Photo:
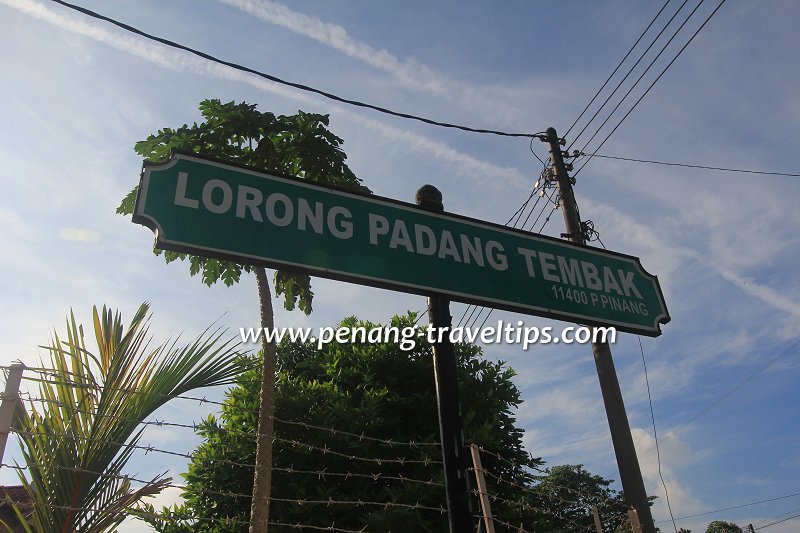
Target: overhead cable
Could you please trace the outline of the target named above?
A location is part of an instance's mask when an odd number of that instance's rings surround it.
[[[584,153],[582,152],[578,155],[585,156],[592,156],[601,158],[633,162],[690,168],[719,171],[754,174],[793,177],[800,177],[800,174],[796,173],[773,172],[730,168],[681,163],[657,161],[600,154],[596,152],[592,153]]]
[[[717,6],[674,57],[628,111],[594,151],[598,152],[611,136],[627,118],[667,71],[710,20],[718,11],[727,0],[721,0]],[[591,161],[592,157],[591,155],[588,160],[576,171],[573,177],[577,176],[582,169]]]
[[[673,41],[678,35],[684,27],[695,14],[700,7],[701,7],[705,0],[700,0],[700,1],[679,26],[644,70],[639,76],[633,84],[622,97],[620,100],[590,138],[584,145],[584,148],[580,151],[584,151],[593,140],[627,99],[629,96],[642,80]],[[585,131],[585,127],[579,135],[579,136]],[[619,88],[622,82],[621,81],[617,88]],[[680,52],[676,56],[673,60],[676,59]],[[627,73],[630,74],[633,69]],[[593,115],[592,120],[595,119]],[[686,1],[684,3],[685,6]]]
[[[640,334],[637,337],[641,354],[645,378],[648,400],[653,428],[653,432],[657,455],[657,461],[658,473],[665,492],[667,506],[672,522],[675,533],[678,533],[678,531],[672,509],[667,486],[662,473],[662,467],[660,450],[658,442],[658,436],[655,419],[651,393],[645,356]]]
[[[572,129],[578,122],[597,98],[622,65],[627,59],[664,10],[671,0],[667,0],[636,41],[631,47],[625,55],[595,94],[590,101],[568,129],[565,133],[563,137],[566,138]]]
[[[161,44],[187,52],[212,62],[260,77],[279,84],[289,86],[302,91],[313,93],[338,102],[358,107],[369,109],[397,117],[421,122],[432,125],[475,133],[490,134],[499,136],[532,138],[541,135],[541,133],[514,133],[495,130],[475,128],[449,123],[437,121],[419,116],[395,111],[375,105],[342,97],[307,85],[288,81],[252,68],[228,61],[220,59],[209,54],[167,39],[150,34],[112,18],[98,13],[83,7],[60,0],[51,0],[51,1],[88,16],[111,24],[124,30]]]
[[[645,50],[639,57],[609,95],[595,112],[586,124],[576,136],[570,144],[570,147],[577,141],[612,98],[656,43],[688,2],[688,0],[684,0],[677,10],[667,22]],[[627,98],[627,94],[621,99],[620,104]],[[691,17],[691,13],[684,23]],[[699,6],[704,0],[700,0]]]
[[[790,494],[781,496],[747,503],[729,507],[685,516],[680,517],[673,519],[677,521],[692,518],[734,510],[742,508],[770,502],[800,496],[800,492]],[[662,520],[657,523],[669,522],[671,520]]]
[[[666,434],[666,435],[658,441],[662,443],[671,438],[681,431],[687,428],[690,424],[713,408],[729,396],[776,362],[782,357],[800,344],[800,338],[793,343],[774,357],[758,368],[734,386],[718,397],[704,408],[680,426]],[[640,457],[645,455],[652,451],[656,447],[652,447],[640,453]]]

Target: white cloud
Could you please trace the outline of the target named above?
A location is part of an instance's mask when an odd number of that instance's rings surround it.
[[[679,284],[673,281],[673,277],[692,270],[689,262],[697,262],[704,268],[718,273],[721,277],[746,293],[760,300],[772,308],[788,314],[789,325],[796,325],[800,319],[800,306],[790,296],[738,273],[734,269],[751,267],[754,261],[771,256],[786,247],[788,243],[779,239],[775,241],[752,236],[752,242],[759,241],[758,252],[743,254],[730,250],[752,249],[739,234],[742,226],[720,221],[712,223],[711,246],[702,253],[683,245],[678,245],[665,235],[665,231],[657,231],[654,225],[650,226],[614,207],[588,199],[582,199],[584,212],[590,213],[598,228],[613,228],[615,238],[624,240],[626,249],[629,253],[643,257],[643,267],[657,273],[668,301],[681,301],[670,297],[670,287]],[[731,237],[721,237],[726,246],[713,245],[723,233]],[[736,216],[726,211],[725,219]],[[731,241],[739,241],[738,246],[732,246]]]
[[[753,486],[770,486],[772,482],[771,478],[767,476],[762,476],[740,475],[734,479],[734,483],[738,485]]]
[[[659,496],[653,507],[653,514],[656,521],[669,517],[665,487],[668,492],[669,500],[673,513],[677,516],[687,515],[701,512],[704,508],[700,499],[678,480],[675,468],[690,464],[697,459],[689,446],[678,438],[674,438],[669,441],[660,444],[660,462],[657,454],[638,454],[639,464],[648,494]],[[637,450],[648,450],[655,445],[655,441],[650,431],[633,427],[631,431]]]
[[[377,50],[365,43],[352,38],[344,28],[338,25],[327,23],[316,17],[307,15],[294,11],[285,5],[267,0],[221,0],[225,3],[238,8],[266,22],[279,25],[331,47],[349,56],[364,62],[373,67],[391,74],[407,85],[438,94],[445,94],[451,84],[442,76],[426,66],[413,59],[400,60],[385,49]]]
[[[153,505],[157,512],[164,507],[169,507],[175,504],[179,504],[183,501],[182,495],[182,489],[177,487],[168,487],[159,494],[151,498],[147,498],[145,501]],[[143,521],[132,518],[128,518],[122,523],[118,529],[119,533],[152,533],[153,529]]]
[[[544,430],[536,428],[527,428],[524,433],[523,442],[525,449],[535,456],[542,457],[548,465],[565,464],[602,464],[611,468],[612,446],[610,435],[607,429],[590,432],[577,433],[568,437],[562,431]],[[616,474],[611,477],[616,478]]]
[[[87,37],[166,68],[179,71],[189,71],[197,74],[244,83],[280,96],[307,103],[318,103],[318,99],[309,95],[273,82],[181,52],[124,33],[107,31],[100,26],[71,17],[63,16],[32,0],[0,0],[4,4],[64,29]],[[425,153],[448,164],[469,175],[478,182],[493,178],[502,180],[513,187],[526,189],[530,188],[530,180],[514,167],[504,167],[480,160],[468,154],[456,150],[446,144],[421,135],[387,125],[377,120],[367,118],[338,106],[326,104],[327,111],[346,115],[392,141],[401,141],[413,150]]]
[[[523,405],[525,409],[520,412],[520,420],[527,425],[544,419],[555,418],[561,423],[579,427],[586,427],[586,423],[603,417],[603,406],[596,396],[597,390],[597,378],[592,375],[571,380],[571,386],[556,388],[541,392],[535,400]]]
[[[453,166],[472,178],[475,182],[483,184],[501,181],[506,185],[522,190],[530,190],[532,181],[530,177],[525,175],[514,167],[504,167],[483,161],[463,152],[459,152],[441,141],[436,141],[424,136],[405,130],[359,115],[352,115],[351,118],[390,139],[403,142],[415,151],[425,153]]]
[[[472,80],[458,80],[450,78],[414,58],[402,59],[384,49],[377,49],[362,41],[355,39],[342,26],[326,22],[318,18],[295,11],[280,3],[269,0],[221,0],[222,2],[242,10],[267,23],[281,26],[295,33],[305,36],[390,75],[408,87],[429,93],[469,111],[471,115],[479,114],[485,119],[497,124],[515,125],[528,123],[528,113],[532,112],[539,116],[548,112],[546,104],[531,104],[532,93],[541,94],[548,93],[547,100],[554,102],[564,98],[564,91],[552,91],[553,81],[541,76],[529,84],[518,82],[512,85],[494,84],[475,86]],[[521,113],[522,108],[528,112]]]
[[[168,487],[156,496],[148,499],[148,503],[151,503],[156,509],[160,509],[162,507],[168,507],[183,501],[181,494],[183,489],[179,487]]]
[[[64,227],[59,230],[59,236],[63,239],[69,241],[73,241],[89,243],[94,243],[100,241],[100,234],[94,230],[70,227]]]
[[[4,227],[4,232],[8,232],[13,233],[16,238],[26,241],[34,241],[38,235],[38,231],[29,223],[25,221],[16,213],[12,211],[4,209],[0,209],[0,226]]]
[[[716,268],[724,278],[745,292],[757,298],[772,307],[790,314],[795,320],[795,324],[800,318],[800,304],[796,303],[777,291],[769,287],[737,274],[729,269],[721,266]]]

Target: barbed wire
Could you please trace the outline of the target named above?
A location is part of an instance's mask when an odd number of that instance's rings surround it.
[[[390,446],[403,446],[414,448],[425,446],[439,447],[441,443],[435,442],[402,441],[391,439],[384,439],[322,426],[299,421],[294,421],[272,416],[272,420],[279,423],[301,427],[308,430],[312,429],[355,438],[360,440],[380,443]],[[97,390],[104,390],[101,386],[93,386],[82,383],[70,381],[57,381],[28,378],[22,377],[27,380],[45,384],[72,386],[79,388],[87,388]],[[154,395],[171,399],[178,399],[198,402],[202,405],[206,403],[213,405],[222,406],[228,405],[224,402],[209,400],[205,397],[201,397],[182,395],[163,395]],[[105,390],[127,393],[153,396],[154,394],[133,389],[116,389],[110,388]],[[29,398],[33,401],[47,402],[58,404],[57,399]],[[28,369],[35,372],[56,374],[45,369]],[[258,409],[240,409],[243,411],[258,414]],[[171,422],[170,425],[177,427],[189,427],[189,424],[181,425]],[[155,422],[150,425],[166,425],[168,424]],[[101,416],[113,417],[113,414],[105,414]],[[191,428],[197,430],[197,424],[191,426]]]
[[[527,467],[542,473],[547,473],[547,471],[537,466],[532,466],[514,461],[511,460],[497,453],[491,451],[479,445],[475,445],[479,452],[493,457],[508,465],[513,469],[520,467]],[[531,462],[539,460],[530,453],[528,455]]]
[[[228,524],[248,525],[249,521],[232,518],[221,518],[203,517],[191,515],[172,514],[168,515],[146,511],[142,509],[121,511],[88,507],[66,506],[47,504],[47,508],[69,511],[90,512],[102,514],[121,515],[140,518],[144,517],[167,521],[195,521]],[[322,526],[300,523],[289,523],[270,520],[266,523],[271,526],[284,527],[296,529],[308,529],[320,531],[330,531],[340,533],[367,533],[366,525],[358,530],[339,528],[333,523],[329,526]],[[34,502],[34,506],[43,506],[41,502]]]
[[[441,464],[443,462],[427,457],[421,460],[403,458],[366,458],[335,451],[326,445],[321,447],[295,439],[286,439],[281,437],[273,436],[273,440],[289,444],[294,447],[307,448],[352,460],[371,461],[379,465],[383,463],[406,464]],[[105,441],[83,437],[84,439],[102,443],[144,450],[146,453],[155,452],[176,455],[192,460],[194,455],[155,448],[151,445],[142,445]],[[196,430],[200,427],[195,421],[191,425],[157,420],[140,422],[143,425],[178,427]],[[248,437],[256,436],[246,431],[216,426],[220,431],[242,435]],[[400,443],[396,441],[375,439],[364,437],[362,438],[389,444],[407,444],[410,446],[429,445],[432,443]],[[255,467],[255,464],[248,464],[219,458],[220,462],[224,461],[234,466]],[[321,428],[317,426],[316,428],[338,433],[342,433],[361,439],[362,435],[346,432],[342,432],[328,428]],[[57,401],[36,398],[31,400],[61,403]],[[293,423],[302,426],[311,426],[304,423],[297,422]],[[21,431],[11,430],[21,434],[26,434]]]
[[[205,397],[171,394],[157,394],[134,389],[127,389],[113,388],[97,385],[93,385],[72,381],[60,380],[40,379],[23,376],[23,380],[52,385],[69,386],[90,390],[99,391],[105,390],[115,392],[122,392],[128,394],[154,396],[164,399],[179,399],[199,402],[201,405],[207,403],[213,405],[222,406],[227,405],[223,402],[210,400]],[[42,374],[56,376],[58,379],[63,377],[60,372],[52,371],[45,369],[26,369]],[[68,370],[63,373],[70,373]]]
[[[425,510],[445,513],[443,506],[435,507],[417,502],[413,504],[393,502],[380,502],[365,500],[350,500],[289,498],[271,497],[271,501],[302,505],[318,504],[327,506],[334,505],[377,506],[385,509],[398,508],[409,510]],[[321,480],[328,476],[370,478],[376,481],[383,479],[398,480],[402,482],[414,482],[443,487],[443,483],[396,476],[387,476],[380,474],[341,473],[324,470],[311,471],[291,468],[275,467],[274,470],[292,473],[317,475]],[[147,486],[160,486],[164,488],[174,488],[185,490],[185,486],[167,482],[149,481],[126,475],[104,473],[76,467],[58,466],[56,468],[137,483]],[[527,502],[510,500],[495,494],[488,494],[491,500],[509,505],[532,510],[553,518],[564,521],[581,530],[592,530],[587,526],[581,526],[569,518],[552,514],[546,510],[535,506]],[[251,498],[252,494],[193,488],[191,492],[239,498]],[[488,471],[484,467],[484,472],[491,478],[527,492],[541,496],[531,488],[507,480]],[[576,503],[553,495],[545,495],[549,499],[572,505]],[[18,470],[31,470],[31,466],[21,467],[17,465],[0,464],[0,467],[6,467]],[[506,525],[510,524],[495,517],[496,522]],[[609,520],[616,520],[620,517],[610,517]],[[571,491],[581,496],[579,491]],[[518,530],[517,526],[509,525]],[[569,490],[569,487],[559,487]]]
[[[373,463],[380,466],[384,464],[414,465],[441,465],[442,461],[437,461],[426,456],[423,460],[403,457],[389,458],[361,457],[353,454],[337,451],[326,444],[320,446],[297,439],[274,437],[275,441],[285,443],[293,447],[315,451],[351,460]],[[294,474],[314,475],[321,479],[328,477],[372,479],[374,481],[384,480],[443,486],[432,479],[426,480],[407,477],[401,474],[396,476],[378,473],[342,472],[330,472],[325,468],[318,470],[305,470],[286,467],[274,466],[274,470]],[[395,441],[391,439],[380,439],[359,434],[302,422],[285,420],[275,417],[276,422],[281,422],[305,429],[323,431],[361,440],[366,440],[392,446],[402,445],[414,448],[421,446],[438,446],[438,443],[424,443]],[[163,453],[191,460],[196,456],[192,453],[184,453],[161,449],[151,445],[146,445],[105,441],[66,434],[56,435],[76,441],[82,439],[141,450],[146,453]],[[43,376],[53,375],[59,377],[57,381],[46,379],[37,380],[43,382],[98,390],[104,387],[63,380],[63,376],[47,369],[29,369]],[[522,466],[544,474],[548,472],[536,466],[511,460],[478,445],[479,452],[490,456],[511,467],[513,472]],[[196,421],[189,424],[165,421],[157,419],[139,422],[144,425],[180,427],[197,431],[200,426]],[[498,482],[526,492],[536,493],[533,488],[509,480],[484,468],[486,475]],[[226,405],[222,402],[216,402],[203,397],[180,395],[173,395],[169,398],[176,398],[203,403]],[[233,465],[249,468],[256,468],[254,464],[243,463],[227,459],[218,459],[216,463]],[[59,400],[34,397],[29,393],[25,393],[29,402],[55,403],[60,404]],[[581,496],[587,496],[569,487],[551,485],[555,488],[560,488]],[[251,495],[232,493],[216,493],[237,497],[251,497]],[[229,432],[238,432],[233,429],[216,426],[218,430]],[[32,436],[38,433],[11,430],[21,435],[26,434]],[[563,503],[575,504],[556,496],[551,497]],[[321,500],[311,500],[310,503],[328,503]],[[241,434],[251,436],[247,431],[237,431]],[[147,394],[136,390],[124,392]],[[537,459],[530,455],[531,464]],[[377,505],[381,502],[373,502],[366,505]],[[413,504],[403,504],[410,508],[414,508]],[[501,497],[489,495],[495,499]],[[301,501],[295,500],[283,499],[287,501]]]
[[[272,470],[295,474],[314,475],[321,479],[329,477],[372,479],[373,481],[388,480],[444,487],[442,483],[431,480],[417,479],[400,475],[394,476],[377,473],[330,472],[326,469],[318,470],[307,470],[275,466]],[[483,467],[484,474],[496,481],[534,495],[541,496],[535,489],[506,479]],[[143,450],[147,453],[154,452],[180,456],[191,460],[194,455],[159,449],[148,445],[120,444],[124,446]],[[67,470],[78,471],[100,476],[116,477],[126,480],[144,484],[153,483],[125,475],[118,476],[71,467],[57,467]],[[217,491],[209,489],[192,489],[197,492],[233,497],[251,498],[251,494]],[[25,432],[13,429],[14,433],[25,435],[50,435],[75,440],[80,440],[73,435],[38,432]],[[493,500],[524,507],[529,506],[524,502],[515,502],[490,493],[489,497]],[[219,459],[214,462],[252,468],[256,468],[254,464],[243,463],[226,459]],[[516,463],[494,453],[479,447],[485,453],[493,456],[510,465],[516,465]],[[570,487],[551,485],[555,488],[559,488],[580,496],[588,496]],[[565,504],[574,505],[575,501],[569,501],[555,495],[547,495],[547,497]],[[398,461],[379,459],[365,458],[378,464]],[[293,500],[300,503],[328,503],[321,500]],[[0,466],[23,470],[29,468],[3,464]],[[413,508],[416,504],[399,504],[394,507]],[[165,486],[184,490],[185,486],[170,484]],[[294,441],[285,440],[291,444],[308,447],[308,445]],[[330,504],[345,505],[347,502],[335,500]],[[369,502],[364,505],[379,505],[381,502]],[[98,441],[119,446],[118,442]],[[545,510],[531,506],[534,509],[546,514]],[[275,501],[292,501],[284,498]],[[325,448],[310,447],[321,451]],[[348,458],[356,457],[341,454]],[[558,519],[569,520],[563,516]],[[402,463],[411,463],[407,460]]]
[[[191,460],[194,454],[190,454],[157,448],[151,445],[143,445],[131,443],[119,442],[110,440],[74,435],[67,433],[61,433],[37,431],[27,431],[17,428],[12,427],[8,432],[25,437],[35,437],[44,436],[61,438],[75,442],[84,441],[90,441],[95,443],[116,446],[129,449],[141,450],[145,452],[145,455],[149,453],[158,453],[176,456]],[[236,464],[239,466],[248,466],[246,465]]]
[[[402,475],[394,476],[376,473],[367,474],[347,472],[346,473],[336,472],[329,472],[325,469],[316,471],[308,470],[296,469],[292,467],[273,467],[272,470],[281,471],[291,473],[314,475],[324,480],[327,476],[336,477],[343,477],[347,479],[351,477],[358,478],[366,478],[378,481],[383,479],[388,480],[424,484],[424,485],[444,487],[444,483],[435,481],[433,479],[425,480],[410,478]]]
[[[508,522],[506,522],[498,518],[493,516],[492,518],[493,522],[503,525],[512,529],[516,530],[517,533],[537,533],[533,532],[524,529],[522,524],[516,526]]]
[[[444,514],[448,511],[441,505],[437,507],[417,502],[413,504],[395,502],[363,500],[337,500],[333,498],[323,499],[287,498],[273,496],[269,498],[273,502],[296,504],[300,506],[309,505],[372,507],[380,507],[384,509],[403,509],[412,511],[419,510]],[[136,517],[144,516],[162,520],[192,520],[247,524],[247,522],[233,518],[219,519],[177,513],[168,515],[141,510],[121,512],[74,506],[61,506],[48,503],[48,507],[57,509],[115,514],[123,514]],[[167,482],[149,481],[126,475],[98,472],[83,468],[56,466],[60,469],[120,480],[126,482],[140,483],[143,487],[155,486],[185,490],[185,486]],[[531,509],[544,515],[564,521],[579,530],[592,531],[591,527],[581,525],[566,517],[553,515],[546,510],[523,502],[509,500],[496,495],[488,495],[494,501],[500,501],[508,505]],[[209,489],[191,489],[195,493],[251,499],[251,494]],[[306,527],[320,530],[337,531],[353,531],[342,529],[336,529],[334,524],[330,526],[316,526],[297,523],[293,524],[274,522],[269,524],[299,528]],[[516,526],[493,515],[493,521],[517,531],[527,532],[522,526]],[[0,467],[9,468],[20,471],[31,470],[30,466],[20,466],[1,463]],[[34,502],[35,506],[43,502]],[[618,518],[612,516],[611,521]],[[366,530],[362,528],[359,532]]]
[[[375,463],[380,465],[384,463],[405,465],[406,464],[438,465],[444,464],[440,461],[434,460],[427,457],[421,460],[416,459],[396,458],[392,459],[374,458],[366,458],[335,451],[325,446],[321,447],[311,444],[303,443],[297,440],[273,437],[274,441],[283,442],[298,447],[305,447],[312,451],[318,451],[324,454],[330,454],[348,459]]]
[[[499,483],[505,484],[522,491],[540,497],[543,495],[534,487],[529,487],[506,479],[498,475],[487,469],[484,464],[483,473],[487,476],[493,479]],[[571,487],[552,483],[547,483],[551,487],[563,490],[577,496],[586,498],[591,497],[597,497],[600,495],[594,495],[582,492]],[[547,494],[546,497],[557,501],[564,504],[575,505],[575,501],[570,501],[553,494]],[[615,500],[605,497],[602,503],[609,504],[617,504]],[[469,468],[469,470],[474,472],[474,468]]]
[[[331,505],[378,506],[385,509],[396,508],[411,510],[425,510],[444,513],[448,511],[442,506],[435,507],[418,503],[410,504],[386,501],[382,502],[366,500],[338,500],[331,498],[326,499],[284,498],[271,496],[270,501],[285,503],[295,503],[299,505],[308,505],[317,504],[330,506]],[[164,473],[149,481],[126,475],[94,471],[83,468],[56,465],[57,469],[128,482],[138,483],[145,487],[155,486],[163,488],[174,488],[185,490],[185,486],[165,481],[172,478],[163,478]],[[252,494],[210,489],[202,489],[192,488],[192,492],[212,495],[251,499]],[[10,467],[19,471],[24,470],[31,470],[31,465],[24,467],[14,466]],[[156,481],[160,478],[162,482]]]
[[[551,513],[546,510],[535,506],[526,501],[512,500],[497,495],[489,494],[488,497],[494,502],[500,502],[511,507],[517,507],[526,510],[532,510],[547,516]],[[557,517],[553,514],[552,518],[557,518],[566,522],[579,530],[594,531],[594,526],[583,526],[566,517],[561,516]],[[501,523],[508,525],[497,519],[493,515],[492,519]],[[472,490],[473,494],[479,496],[478,491]],[[510,526],[516,529],[519,529],[515,526]],[[611,518],[612,521],[615,518]]]
[[[440,447],[440,443],[434,442],[399,441],[392,439],[381,439],[364,435],[363,432],[359,434],[299,421],[292,421],[273,416],[270,418],[279,423],[301,427],[308,430],[312,429],[355,438],[361,441],[375,442],[391,446],[406,446],[412,448],[427,446]],[[204,422],[180,423],[157,419],[153,420],[137,421],[139,425],[162,427],[175,427],[197,431]],[[125,421],[136,421],[136,419],[122,417],[112,414],[102,414],[76,409],[72,409],[78,413]],[[63,406],[63,402],[55,399],[35,397],[27,393],[21,393],[26,395],[25,401],[53,404]],[[219,430],[227,432],[235,431],[218,425]]]
[[[300,448],[305,448],[311,451],[317,451],[351,460],[374,463],[380,466],[385,463],[404,465],[408,464],[441,465],[441,461],[434,460],[426,456],[425,459],[408,459],[403,457],[393,458],[380,458],[364,457],[335,451],[326,445],[322,447],[294,439],[286,439],[278,437],[273,437],[274,441],[281,442]],[[89,441],[101,444],[106,444],[123,448],[137,449],[149,453],[159,453],[181,457],[190,460],[194,459],[194,454],[161,449],[150,445],[144,445],[107,440],[69,434],[70,433],[36,432],[27,431],[11,427],[10,432],[20,435],[32,437],[39,436],[47,436],[63,438],[74,442],[83,441]],[[255,467],[255,465],[241,463],[220,458],[217,462],[238,466]]]

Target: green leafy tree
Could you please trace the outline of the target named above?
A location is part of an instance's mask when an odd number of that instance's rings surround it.
[[[370,192],[346,165],[346,155],[340,147],[343,141],[328,130],[329,120],[327,115],[300,112],[289,116],[276,116],[272,113],[257,111],[256,105],[231,102],[222,104],[219,100],[204,100],[199,105],[204,121],[190,126],[185,124],[176,129],[165,128],[135,144],[135,152],[152,162],[166,162],[172,150],[182,150],[268,172],[290,175],[325,185],[333,185],[361,192]],[[167,251],[162,253],[167,263],[177,260],[188,260],[190,275],[200,275],[203,282],[209,286],[219,281],[229,286],[240,281],[241,273],[260,270],[253,266],[211,258]],[[307,314],[311,313],[313,296],[308,276],[278,270],[275,275],[276,294],[285,296],[284,305],[289,311],[297,306]],[[138,189],[138,185],[122,201],[117,210],[119,214],[132,215]],[[158,256],[162,251],[154,250]]]
[[[526,504],[541,510],[540,516],[534,524],[534,531],[585,531],[594,529],[594,520],[590,510],[596,506],[605,531],[616,531],[627,518],[628,506],[622,494],[610,488],[611,480],[592,474],[579,465],[562,465],[546,469],[544,476],[539,477],[534,492],[526,494]]]
[[[439,508],[445,505],[440,447],[423,444],[438,441],[438,423],[430,346],[421,337],[413,350],[403,351],[396,342],[358,343],[331,343],[318,350],[317,345],[285,342],[279,346],[279,369],[276,393],[276,433],[271,522],[359,530],[403,532],[446,531],[446,515],[434,510],[362,505],[313,504],[308,501],[390,502]],[[247,485],[255,455],[254,439],[260,368],[256,363],[229,392],[219,419],[210,417],[198,428],[204,442],[196,449],[186,475],[185,504],[168,511],[169,521],[153,522],[159,532],[245,532],[251,486]],[[516,426],[513,411],[521,402],[519,390],[512,384],[513,371],[503,363],[484,360],[479,347],[459,343],[455,348],[466,441],[484,447],[483,468],[507,482],[488,477],[494,513],[516,523],[532,523],[535,513],[518,502],[519,487],[530,487],[534,480],[531,470],[542,462],[528,455],[522,445],[523,431]],[[395,317],[390,324],[400,329],[414,326],[414,316]],[[377,325],[348,318],[340,326],[372,329]],[[363,436],[419,445],[390,444],[358,436]],[[380,463],[352,459],[348,457],[372,458]],[[314,427],[334,428],[344,433],[331,432]]]
[[[83,328],[70,313],[65,338],[55,333],[49,346],[50,363],[41,374],[38,396],[46,400],[39,406],[34,402],[17,410],[13,430],[18,434],[29,480],[21,471],[20,478],[33,500],[32,530],[39,533],[78,531],[89,533],[112,531],[143,498],[157,494],[172,481],[160,474],[140,488],[134,488],[123,470],[143,432],[142,421],[174,396],[199,388],[231,383],[242,367],[243,358],[231,341],[223,342],[219,333],[206,332],[184,347],[171,340],[153,347],[148,332],[148,305],[142,304],[125,330],[120,314],[104,308],[100,312],[94,307],[93,326],[96,349],[90,351],[85,341]]]
[[[136,152],[150,161],[165,162],[172,150],[182,150],[269,172],[287,174],[321,184],[332,185],[363,192],[370,192],[347,166],[345,152],[340,148],[342,140],[328,130],[329,116],[301,112],[287,116],[257,111],[256,105],[231,102],[222,104],[219,100],[205,100],[199,103],[204,122],[181,126],[176,129],[164,128],[135,145]],[[203,282],[209,286],[220,280],[228,286],[238,282],[243,271],[255,273],[260,307],[260,320],[262,328],[273,329],[274,323],[271,293],[265,268],[205,257],[166,251],[162,254],[167,263],[188,260],[190,275],[200,275]],[[263,358],[262,382],[259,404],[264,411],[258,427],[258,464],[271,464],[272,422],[271,412],[275,383],[276,346],[264,340],[262,344]],[[283,295],[285,308],[291,310],[297,306],[306,314],[311,313],[313,296],[308,275],[278,270],[274,277],[276,295]],[[269,514],[270,470],[262,470],[266,474],[258,477],[253,506],[253,523],[265,523]],[[117,212],[124,215],[132,215],[138,186],[122,200]]]
[[[718,520],[719,521],[714,521],[708,524],[706,531],[706,533],[743,533],[743,529],[734,523],[726,521]]]

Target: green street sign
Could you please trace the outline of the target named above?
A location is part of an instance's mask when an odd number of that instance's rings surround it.
[[[453,300],[586,324],[616,327],[620,330],[652,336],[660,335],[660,324],[670,320],[658,280],[643,269],[638,258],[585,246],[448,213],[430,212],[408,203],[317,185],[293,177],[277,176],[176,151],[165,164],[144,163],[133,220],[154,230],[157,248],[309,273],[313,275],[424,295],[441,294]]]

